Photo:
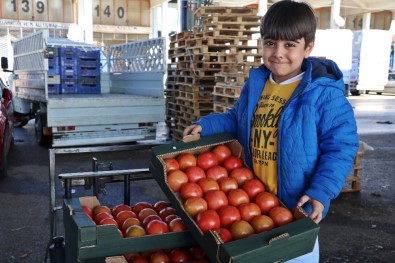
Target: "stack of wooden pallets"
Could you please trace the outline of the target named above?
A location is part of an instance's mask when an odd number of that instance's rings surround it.
[[[171,63],[169,67],[166,94],[168,103],[167,112],[167,120],[170,127],[170,133],[173,140],[181,139],[184,128],[201,117],[213,112],[224,112],[232,106],[240,94],[242,87],[248,76],[249,68],[261,65],[261,55],[259,35],[259,24],[260,18],[257,14],[257,9],[253,8],[223,7],[200,7],[195,13],[196,27],[191,31],[182,32],[171,37],[169,56]]]

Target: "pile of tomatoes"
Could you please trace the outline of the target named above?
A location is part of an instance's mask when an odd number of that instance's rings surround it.
[[[266,191],[261,181],[255,178],[253,172],[246,166],[240,157],[232,155],[231,149],[225,143],[214,146],[211,150],[196,154],[184,152],[173,158],[164,158],[167,183],[170,188],[182,201],[184,209],[195,222],[203,233],[211,230],[216,232],[223,242],[244,238],[257,233],[261,233],[294,221],[293,215],[290,210],[281,205],[276,195]]]
[[[171,249],[167,249],[137,253],[135,253],[124,255],[125,259],[128,263],[179,263],[183,262],[200,263],[208,263],[209,261],[207,260],[204,252],[200,246],[193,246],[191,247],[180,247]]]
[[[147,235],[160,234],[171,232],[178,232],[187,230],[186,226],[175,210],[168,201],[160,200],[153,204],[146,202],[139,202],[132,206],[124,204],[119,204],[113,207],[112,209],[105,205],[99,205],[93,208],[83,205],[82,207],[84,212],[98,225],[115,225],[122,237],[135,237]]]

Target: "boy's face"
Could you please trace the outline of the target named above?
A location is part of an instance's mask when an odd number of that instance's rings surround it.
[[[304,38],[292,41],[284,40],[275,40],[268,38],[262,38],[263,48],[263,60],[265,65],[272,73],[272,75],[277,84],[294,77],[302,72],[301,67],[303,59],[309,56],[314,46],[314,42],[309,43],[305,49],[305,42]]]

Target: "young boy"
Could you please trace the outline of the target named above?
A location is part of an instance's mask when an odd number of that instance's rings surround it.
[[[201,133],[202,136],[221,133],[232,133],[244,147],[248,166],[252,168],[255,174],[264,182],[266,189],[274,193],[290,208],[301,205],[318,224],[327,214],[331,200],[338,196],[350,171],[359,146],[356,124],[352,108],[344,94],[344,84],[341,71],[333,61],[309,57],[314,45],[316,26],[316,20],[313,10],[305,3],[283,0],[272,5],[262,19],[260,27],[263,46],[263,66],[250,70],[249,78],[242,89],[242,93],[232,109],[225,113],[208,115],[185,129],[184,135]],[[291,261],[293,262],[319,262],[318,240],[312,252]]]

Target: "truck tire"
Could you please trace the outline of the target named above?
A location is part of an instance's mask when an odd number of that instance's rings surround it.
[[[351,93],[351,95],[355,96],[359,96],[360,94],[359,90],[354,90],[350,91]]]
[[[40,145],[45,146],[49,146],[51,142],[51,136],[44,135],[43,129],[47,124],[46,117],[47,117],[45,113],[37,112],[35,120],[35,134],[36,140]]]
[[[6,149],[6,145],[5,147],[3,143],[3,150],[1,155],[2,165],[0,168],[0,178],[3,178],[7,177],[8,173],[8,164],[7,159],[8,153],[10,149]],[[10,139],[5,137],[7,136],[11,136],[9,134],[5,132],[4,137],[3,136],[5,142],[6,141]],[[11,144],[9,148],[11,147],[12,143],[11,141]],[[5,128],[8,129],[8,127]]]

